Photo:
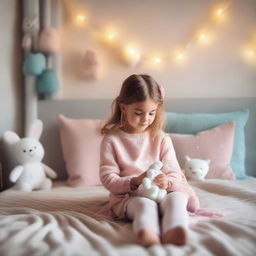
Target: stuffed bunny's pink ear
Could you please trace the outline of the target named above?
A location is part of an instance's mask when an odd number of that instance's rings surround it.
[[[41,120],[37,119],[31,124],[31,126],[29,130],[28,136],[31,137],[38,139],[39,139],[42,133],[43,129],[43,124]]]
[[[15,132],[11,131],[6,131],[3,136],[4,141],[5,141],[7,144],[12,145],[19,141],[20,139],[20,138]]]

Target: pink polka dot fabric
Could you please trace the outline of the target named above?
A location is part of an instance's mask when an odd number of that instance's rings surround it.
[[[210,167],[209,171],[206,177],[207,178],[234,179],[234,175],[230,164],[232,156],[234,140],[235,126],[235,122],[231,122],[218,126],[212,129],[206,130],[193,135],[189,134],[179,134],[171,133],[170,135],[176,152],[177,158],[181,167],[184,168],[186,155],[192,158],[209,159],[211,160]]]

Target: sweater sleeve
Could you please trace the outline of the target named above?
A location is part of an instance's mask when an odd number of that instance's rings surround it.
[[[177,160],[175,151],[170,136],[169,136],[166,134],[165,134],[162,141],[161,146],[161,150],[160,157],[163,164],[164,165],[162,170],[165,171],[175,170],[179,170],[181,169]]]
[[[164,137],[162,142],[161,159],[164,165],[162,169],[166,174],[168,177],[169,183],[168,181],[168,186],[167,190],[168,192],[175,191],[185,191],[190,195],[194,195],[194,192],[187,182],[186,178],[180,167],[180,166],[176,157],[176,154],[170,137],[166,134]]]
[[[120,174],[120,169],[116,160],[116,153],[114,149],[113,145],[110,139],[106,137],[102,139],[101,147],[100,158],[100,178],[103,185],[103,186],[107,188],[110,192],[119,194],[122,193],[126,193],[131,192],[130,184],[131,176],[121,177]]]

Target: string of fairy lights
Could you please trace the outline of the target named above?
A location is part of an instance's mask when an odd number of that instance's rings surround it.
[[[148,64],[155,67],[158,67],[167,62],[172,61],[178,64],[183,64],[189,59],[189,51],[192,46],[196,44],[205,45],[210,45],[213,41],[213,30],[216,26],[220,26],[226,22],[229,16],[229,10],[233,0],[229,0],[214,6],[210,11],[208,21],[200,28],[195,30],[195,32],[189,40],[184,45],[178,46],[173,49],[171,49],[164,54],[158,54],[143,52],[143,49],[139,48],[135,43],[124,42],[121,38],[125,38],[118,32],[117,26],[102,26],[96,25],[91,21],[87,12],[76,6],[71,5],[71,1],[66,0],[65,4],[70,13],[70,16],[74,25],[83,28],[94,37],[98,40],[102,41],[108,47],[113,49],[121,55],[127,64],[134,67],[140,64]],[[243,57],[252,62],[256,62],[256,35],[248,40],[248,45],[241,50]]]
[[[255,33],[250,37],[252,38],[249,38],[247,45],[244,47],[242,52],[243,56],[247,59],[247,61],[251,62],[256,63],[256,33]]]

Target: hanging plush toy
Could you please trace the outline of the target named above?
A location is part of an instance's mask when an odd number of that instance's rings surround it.
[[[38,93],[44,95],[44,96],[48,96],[52,94],[57,92],[59,85],[58,78],[55,70],[51,69],[45,69],[37,78],[36,84],[36,88]]]
[[[87,50],[83,56],[82,56],[80,68],[80,73],[82,78],[89,79],[98,79],[99,77],[99,71],[100,65],[98,56],[96,52],[92,50]]]
[[[155,177],[162,173],[161,169],[163,165],[161,161],[156,161],[155,163],[151,165],[147,171],[147,177],[144,178],[141,185],[139,186],[138,190],[137,195],[141,196],[146,197],[153,200],[157,202],[161,202],[165,197],[167,195],[167,191],[158,187],[159,186],[155,185],[153,181]]]
[[[10,172],[9,178],[11,182],[16,183],[12,188],[16,190],[27,191],[49,189],[52,187],[52,182],[47,176],[53,179],[57,177],[57,174],[49,167],[41,162],[44,156],[44,149],[42,145],[39,141],[42,131],[43,125],[41,120],[35,120],[31,126],[29,132],[29,136],[24,138],[20,138],[16,133],[12,131],[8,131],[4,133],[3,137],[5,142],[10,146],[10,149],[19,164]]]
[[[36,86],[38,94],[39,92],[40,97],[44,98],[49,96],[52,94],[57,92],[59,85],[58,78],[55,70],[51,67],[53,55],[51,54],[57,53],[59,50],[59,38],[57,30],[51,27],[46,27],[48,28],[44,28],[42,32],[40,33],[38,45],[38,49],[42,52],[47,56],[47,61],[46,67],[37,77]]]
[[[38,47],[39,51],[43,52],[47,54],[51,54],[56,53],[59,51],[59,37],[58,32],[55,28],[49,27],[47,27],[43,29],[39,36]]]
[[[28,17],[24,18],[22,26],[23,30],[23,34],[24,34],[22,42],[22,46],[24,50],[29,51],[32,49],[33,41],[33,33],[38,30],[39,30],[39,26],[38,17],[39,16],[35,15],[32,17]]]
[[[26,75],[33,76],[37,76],[41,74],[46,68],[46,60],[45,56],[42,53],[30,52],[26,54],[26,55],[23,67],[23,73]]]

